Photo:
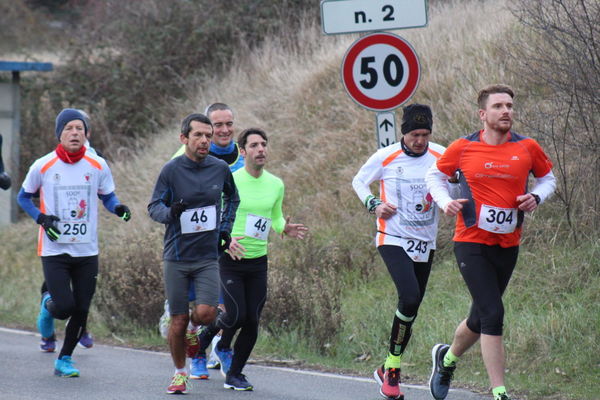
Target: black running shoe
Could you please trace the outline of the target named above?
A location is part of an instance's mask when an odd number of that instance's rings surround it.
[[[432,349],[432,371],[429,383],[431,393],[435,400],[444,400],[448,394],[448,393],[455,368],[455,366],[445,367],[443,364],[444,357],[450,347],[448,344],[436,344]]]
[[[239,374],[235,376],[228,374],[225,379],[224,388],[236,390],[241,391],[253,391],[253,385],[247,381],[246,376],[242,374]]]

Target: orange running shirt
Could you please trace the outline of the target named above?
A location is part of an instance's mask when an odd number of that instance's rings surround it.
[[[527,182],[530,171],[537,178],[543,177],[551,171],[552,163],[536,141],[511,131],[507,142],[500,145],[489,145],[481,140],[482,130],[454,141],[437,161],[437,169],[447,175],[452,176],[457,169],[461,169],[470,188],[475,204],[476,214],[478,223],[470,228],[466,227],[461,213],[457,215],[454,241],[482,243],[488,245],[499,245],[504,248],[520,245],[521,227],[513,227],[513,231],[502,233],[503,225],[516,224],[517,196],[527,193]]]

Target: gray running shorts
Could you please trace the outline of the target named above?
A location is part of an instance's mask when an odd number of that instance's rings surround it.
[[[194,281],[196,299],[195,300],[196,305],[202,304],[214,306],[218,306],[219,288],[220,282],[218,268],[218,261],[214,259],[190,262],[174,261],[164,260],[164,266],[163,270],[165,283],[165,290],[169,305],[171,315],[176,315],[187,314],[189,311],[189,288],[190,282]]]

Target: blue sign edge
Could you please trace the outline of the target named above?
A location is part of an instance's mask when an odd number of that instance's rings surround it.
[[[0,61],[0,71],[53,71],[53,63],[28,62]]]

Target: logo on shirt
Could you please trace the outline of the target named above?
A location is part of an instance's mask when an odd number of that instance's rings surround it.
[[[60,178],[61,178],[59,173],[55,173],[53,177],[53,179],[54,183],[58,183],[60,182]]]
[[[416,204],[415,206],[415,210],[420,213],[427,213],[432,207],[433,203],[433,199],[430,193],[427,193],[421,202]]]
[[[487,169],[505,169],[510,168],[510,165],[506,164],[499,164],[492,162],[487,162],[484,164],[484,168]]]
[[[84,179],[86,184],[90,184],[91,182],[91,174],[92,173],[88,172],[84,174]]]
[[[74,219],[79,220],[85,217],[86,215],[87,208],[87,204],[85,200],[81,199],[79,203],[71,209],[70,214],[71,218]]]
[[[518,156],[517,155],[513,155],[511,159],[511,160],[515,160],[514,161],[520,160]]]

